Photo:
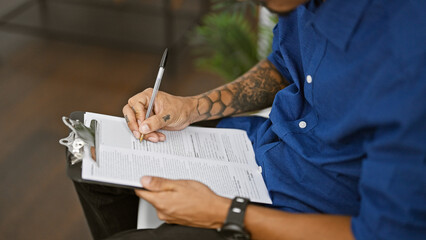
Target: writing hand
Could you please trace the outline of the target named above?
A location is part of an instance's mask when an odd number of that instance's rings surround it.
[[[160,129],[171,130],[180,130],[186,127],[194,121],[192,116],[195,111],[196,103],[195,98],[174,96],[161,91],[158,92],[155,101],[152,114],[148,119],[145,119],[146,113],[151,95],[153,90],[151,87],[142,92],[137,94],[129,99],[127,104],[123,107],[123,112],[130,130],[132,131],[136,138],[140,138],[140,134],[144,134],[144,139],[154,142],[163,141],[167,138],[163,134],[156,131]]]

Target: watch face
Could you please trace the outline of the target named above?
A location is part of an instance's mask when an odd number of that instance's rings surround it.
[[[250,239],[250,235],[242,228],[239,225],[228,223],[229,224],[225,224],[220,231],[220,233],[225,239],[230,240],[248,240]]]

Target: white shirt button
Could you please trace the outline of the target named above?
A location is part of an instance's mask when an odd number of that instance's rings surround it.
[[[312,76],[311,75],[307,75],[306,78],[307,83],[310,83],[308,84],[312,83]]]
[[[305,121],[300,121],[299,123],[299,127],[303,129],[304,128],[306,128],[307,124]]]

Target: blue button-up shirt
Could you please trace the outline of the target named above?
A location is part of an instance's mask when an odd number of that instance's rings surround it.
[[[268,58],[291,84],[276,94],[269,119],[254,117],[231,118],[223,120],[218,127],[232,127],[245,129],[253,143],[258,164],[262,167],[264,178],[275,208],[285,211],[352,215],[352,232],[357,239],[426,239],[426,35],[425,1],[353,0],[328,0],[320,4],[315,0],[299,7],[288,16],[282,16],[274,30],[273,52]]]

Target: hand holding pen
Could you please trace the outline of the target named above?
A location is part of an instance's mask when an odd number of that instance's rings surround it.
[[[161,83],[165,68],[165,65],[167,61],[168,49],[166,48],[163,54],[160,64],[159,69],[155,83],[152,93],[149,103],[147,112],[146,113],[145,119],[148,119],[150,116],[154,102],[156,97]],[[144,133],[142,133],[139,139],[140,143],[143,139],[144,135]],[[139,127],[142,129],[140,129],[141,133],[143,131],[142,126]]]
[[[194,117],[192,116],[198,112],[196,110],[197,102],[194,97],[184,97],[174,96],[158,90],[160,86],[161,81],[165,68],[167,57],[167,49],[166,49],[161,60],[160,67],[154,88],[150,88],[143,91],[130,98],[127,103],[123,108],[123,113],[129,128],[135,137],[141,141],[143,138],[153,142],[164,141],[167,137],[162,133],[158,132],[159,129],[172,130],[180,130],[191,124]]]

